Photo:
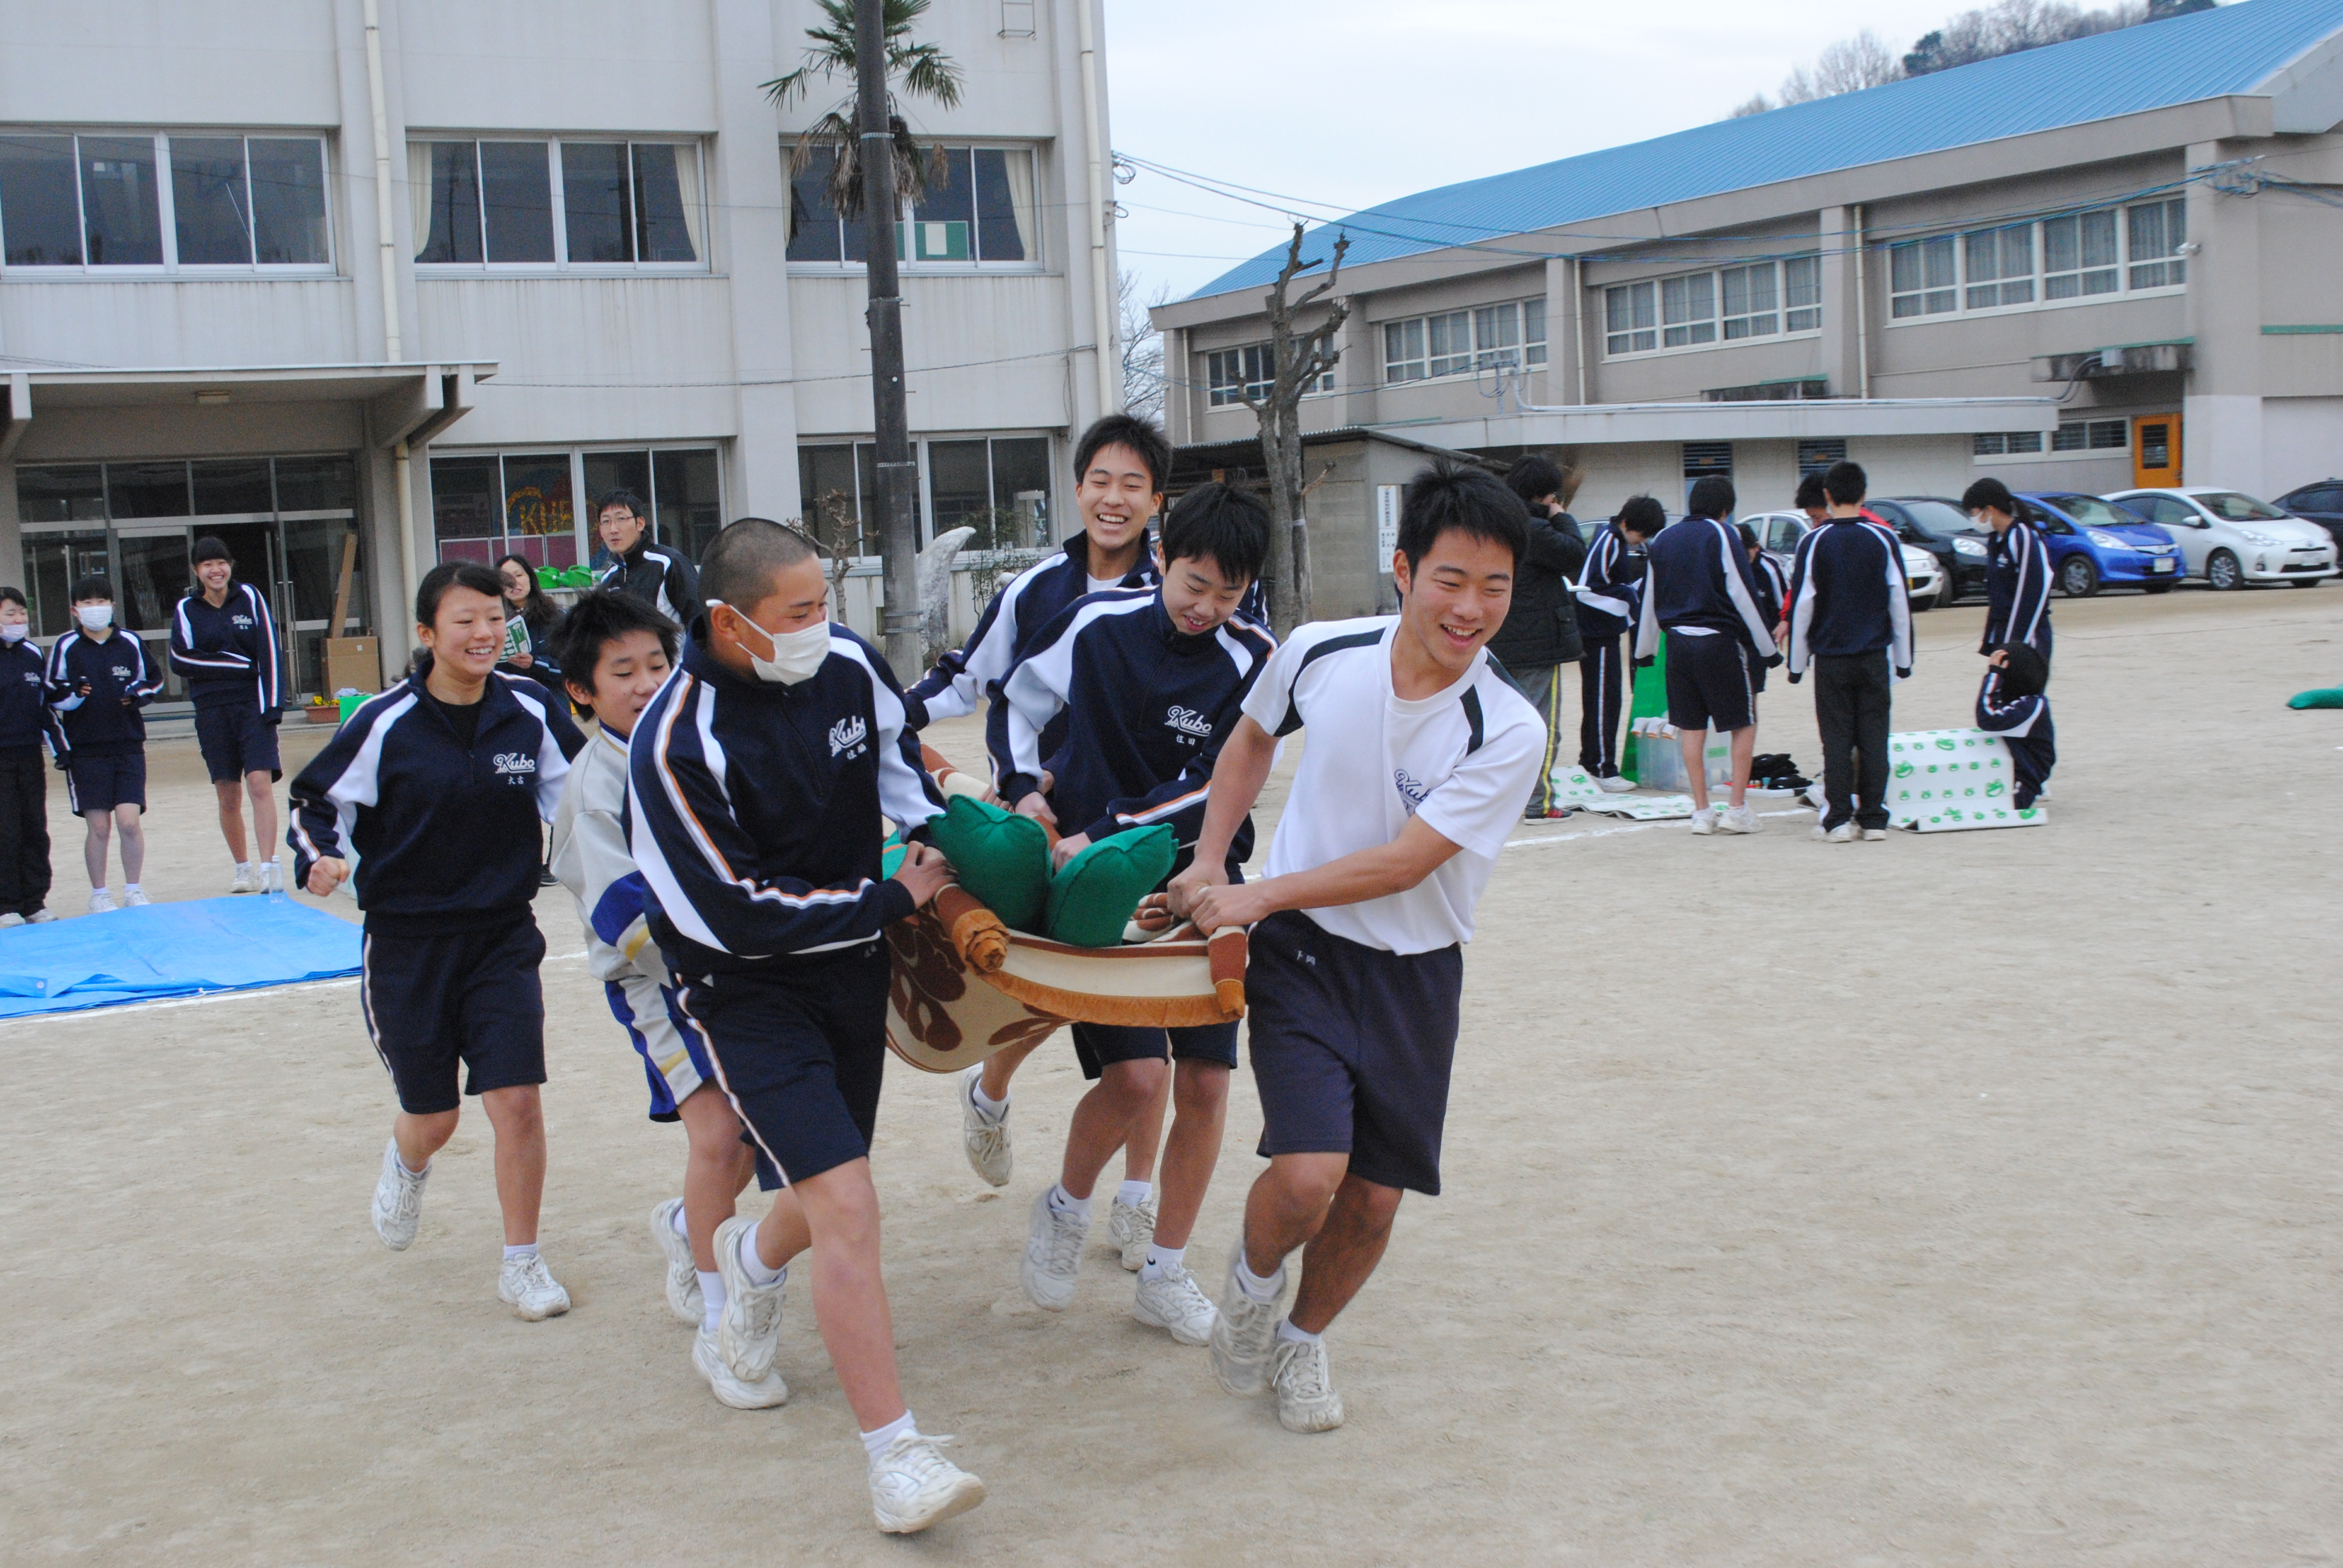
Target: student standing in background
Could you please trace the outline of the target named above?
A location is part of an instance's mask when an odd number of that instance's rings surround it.
[[[112,583],[100,574],[79,578],[70,589],[76,626],[59,638],[49,654],[46,679],[49,704],[56,712],[66,747],[71,809],[88,824],[84,853],[91,885],[90,913],[116,909],[106,881],[109,839],[118,830],[126,884],[124,904],[131,908],[151,903],[139,880],[143,871],[146,774],[144,709],[163,689],[165,676],[140,639],[116,628]]]
[[[46,779],[41,752],[45,742],[62,765],[65,750],[54,712],[46,702],[43,652],[32,639],[28,604],[21,588],[0,586],[0,927],[55,920],[45,901],[52,879],[45,806]]]
[[[221,830],[236,863],[230,894],[282,891],[284,885],[277,850],[278,824],[272,786],[282,777],[277,729],[281,716],[283,658],[265,595],[252,584],[234,580],[234,559],[223,540],[207,535],[196,540],[190,559],[196,581],[174,609],[169,643],[170,666],[185,678],[196,712],[198,746],[216,791]],[[243,816],[243,798],[251,799],[254,848],[248,851]]]
[[[1507,618],[1488,645],[1490,656],[1500,663],[1546,723],[1547,738],[1541,768],[1523,813],[1529,819],[1544,819],[1552,808],[1552,772],[1559,758],[1564,668],[1582,658],[1582,637],[1572,585],[1587,561],[1587,548],[1565,507],[1576,486],[1575,469],[1568,475],[1547,458],[1532,455],[1517,460],[1504,477],[1507,487],[1523,500],[1529,512],[1528,548],[1520,563]]]
[[[1594,540],[1574,590],[1583,649],[1580,666],[1582,701],[1580,766],[1607,793],[1624,793],[1634,788],[1620,775],[1617,759],[1623,705],[1623,639],[1632,632],[1638,614],[1644,562],[1642,547],[1664,526],[1664,512],[1654,498],[1642,495],[1632,498]]]
[[[1814,835],[1829,842],[1884,839],[1890,818],[1886,806],[1892,679],[1908,677],[1914,661],[1910,610],[1900,545],[1892,535],[1871,524],[1862,508],[1867,477],[1855,463],[1840,462],[1825,477],[1831,520],[1801,538],[1793,566],[1787,657],[1790,681],[1799,682],[1810,662],[1815,673],[1815,711],[1825,760],[1825,804]]]

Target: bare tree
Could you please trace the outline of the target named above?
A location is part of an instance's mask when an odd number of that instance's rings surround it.
[[[1729,112],[1728,118],[1746,117],[1767,112],[1775,106],[1762,92],[1753,95],[1750,98],[1736,106]]]
[[[1866,29],[1852,37],[1830,45],[1820,53],[1811,72],[1803,67],[1794,70],[1779,87],[1779,101],[1785,105],[1806,102],[1872,87],[1899,79],[1905,74],[1900,63],[1875,34]]]
[[[1122,359],[1123,411],[1152,423],[1161,424],[1167,387],[1162,338],[1151,321],[1151,308],[1167,302],[1170,289],[1160,283],[1151,296],[1142,299],[1141,280],[1128,269],[1120,274],[1118,295]]]
[[[1269,481],[1272,518],[1287,543],[1273,537],[1270,552],[1271,610],[1275,629],[1281,635],[1312,614],[1312,590],[1304,504],[1300,405],[1302,397],[1340,359],[1334,341],[1350,311],[1347,299],[1332,296],[1348,245],[1347,235],[1336,235],[1322,275],[1296,298],[1289,295],[1297,277],[1321,265],[1319,259],[1303,260],[1304,226],[1297,220],[1279,274],[1264,299],[1272,348],[1273,377],[1262,396],[1242,387],[1242,401],[1255,413]],[[1323,300],[1326,305],[1313,326],[1300,327],[1297,318]]]

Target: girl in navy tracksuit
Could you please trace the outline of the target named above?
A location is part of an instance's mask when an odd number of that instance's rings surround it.
[[[0,586],[0,926],[55,919],[45,906],[51,881],[50,845],[45,815],[46,780],[41,752],[45,741],[61,763],[65,752],[55,713],[47,704],[43,653],[31,636],[28,603],[20,588]]]
[[[1653,498],[1634,497],[1596,538],[1574,589],[1584,652],[1579,665],[1582,685],[1581,768],[1598,781],[1619,780],[1619,789],[1629,787],[1619,777],[1617,752],[1623,697],[1621,639],[1632,629],[1637,614],[1644,558],[1639,552],[1644,541],[1663,526],[1665,513]]]
[[[362,1001],[368,1029],[401,1104],[376,1190],[373,1221],[387,1246],[401,1251],[414,1240],[431,1157],[454,1133],[459,1115],[458,1065],[469,1069],[463,1091],[480,1097],[497,1133],[497,1177],[507,1245],[498,1296],[532,1322],[568,1310],[568,1297],[538,1257],[537,1231],[545,1157],[538,1086],[544,1082],[543,1010],[538,969],[546,950],[530,909],[539,880],[538,819],[553,816],[569,761],[583,743],[565,708],[535,682],[494,672],[504,638],[502,583],[480,563],[444,562],[426,575],[417,595],[417,634],[426,649],[413,673],[358,709],[290,787],[297,879],[321,897],[352,874],[366,928]]]
[[[223,540],[207,536],[196,541],[190,558],[197,581],[174,610],[169,646],[170,665],[185,678],[196,712],[199,748],[216,794],[222,831],[236,864],[230,893],[278,891],[284,887],[276,855],[277,822],[272,784],[282,776],[277,730],[281,713],[282,656],[266,597],[253,584],[233,580],[234,561]],[[252,801],[254,839],[267,859],[256,867],[248,859],[241,799],[247,793]]]
[[[92,890],[89,909],[94,914],[116,908],[106,887],[108,840],[118,831],[126,881],[125,904],[133,908],[151,902],[139,885],[143,868],[146,776],[144,710],[166,684],[163,671],[140,638],[116,627],[112,584],[101,574],[78,579],[70,589],[76,626],[59,638],[50,651],[45,675],[49,705],[56,711],[65,750],[71,809],[88,824],[84,854]]]
[[[1972,484],[1962,497],[1964,508],[1988,529],[1988,610],[1979,650],[1990,665],[1981,684],[1977,708],[1977,726],[2000,736],[2011,757],[2015,780],[2014,803],[2022,809],[2033,806],[2056,762],[2055,735],[2046,690],[2053,644],[2049,598],[2052,573],[2047,546],[2032,526],[2018,520],[2016,499],[2002,480],[1986,477]],[[2034,655],[2013,673],[2010,649],[2023,646]]]

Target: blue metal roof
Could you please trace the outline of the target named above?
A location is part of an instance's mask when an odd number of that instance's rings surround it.
[[[1346,265],[1355,266],[1458,245],[1491,241],[1610,215],[2252,90],[2343,26],[2343,0],[2236,0],[2217,9],[2065,43],[1405,196],[1317,227],[1312,234],[1349,233]],[[1233,268],[1190,297],[1199,298],[1273,281],[1285,250],[1282,244]]]

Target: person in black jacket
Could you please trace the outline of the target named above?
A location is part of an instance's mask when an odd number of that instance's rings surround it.
[[[173,611],[169,649],[170,665],[184,678],[196,709],[197,739],[216,797],[221,830],[236,865],[230,894],[282,891],[284,884],[275,849],[278,829],[272,786],[282,776],[277,730],[281,711],[282,656],[266,596],[253,585],[233,580],[235,562],[226,544],[215,536],[197,538],[190,560],[196,581]],[[248,795],[252,805],[254,845],[266,859],[256,865],[247,856],[242,799]]]
[[[1800,681],[1810,661],[1815,670],[1815,711],[1825,758],[1825,805],[1814,836],[1833,842],[1884,839],[1890,817],[1886,807],[1892,678],[1908,678],[1914,656],[1907,588],[1899,543],[1862,511],[1867,477],[1856,464],[1841,461],[1825,476],[1831,520],[1800,538],[1794,560],[1789,602],[1787,661],[1790,681]]]
[[[597,510],[598,536],[611,554],[611,566],[595,586],[628,593],[644,601],[676,624],[688,627],[702,611],[698,572],[679,549],[650,542],[648,508],[633,492],[618,488],[602,497]]]
[[[2056,754],[2046,688],[2053,647],[2050,605],[2051,560],[2040,533],[2019,518],[2016,501],[2003,480],[1988,477],[1975,481],[1963,495],[1962,506],[1976,523],[1988,530],[1988,609],[1979,651],[1989,663],[1978,697],[1979,726],[2002,736],[2010,751],[2017,782],[2014,803],[2021,809],[2031,807],[2046,785]],[[2030,649],[2032,656],[2013,668],[2012,653]]]
[[[1623,711],[1622,638],[1632,631],[1638,618],[1646,540],[1665,525],[1665,514],[1658,502],[1648,495],[1632,498],[1593,542],[1573,590],[1582,641],[1582,714],[1580,765],[1606,794],[1632,791],[1634,784],[1620,775],[1617,751]]]
[[[546,1080],[539,968],[546,946],[531,915],[539,869],[538,819],[553,816],[570,759],[584,744],[566,709],[533,682],[495,673],[505,623],[501,580],[479,562],[442,562],[425,575],[416,597],[417,661],[410,675],[357,709],[289,789],[297,877],[312,894],[326,897],[350,876],[366,921],[361,1001],[369,1031],[400,1101],[373,1200],[373,1224],[387,1247],[402,1251],[414,1241],[432,1157],[454,1135],[459,1118],[458,1066],[468,1068],[464,1091],[478,1096],[495,1131],[497,1182],[506,1243],[498,1295],[526,1321],[566,1312],[569,1297],[548,1271],[537,1247],[546,1154],[539,1087]]]
[[[1519,458],[1505,477],[1506,485],[1525,504],[1529,519],[1529,546],[1519,565],[1511,608],[1488,648],[1545,720],[1548,737],[1543,764],[1526,806],[1525,817],[1537,820],[1548,817],[1552,799],[1552,773],[1560,750],[1563,666],[1579,661],[1583,647],[1573,587],[1588,554],[1576,523],[1564,508],[1576,486],[1576,470],[1567,475],[1549,459],[1533,455]]]
[[[45,906],[52,878],[45,805],[46,779],[40,752],[45,740],[61,766],[65,751],[54,710],[47,706],[43,653],[32,639],[28,604],[21,588],[0,586],[0,927],[55,919]]]
[[[65,750],[72,809],[88,824],[84,854],[91,885],[90,912],[105,912],[116,907],[106,886],[108,839],[118,830],[126,880],[125,907],[150,904],[141,886],[146,779],[144,709],[165,687],[164,674],[140,638],[116,628],[112,584],[104,575],[78,578],[70,591],[77,627],[60,637],[50,651],[46,672],[47,700],[57,714]]]

